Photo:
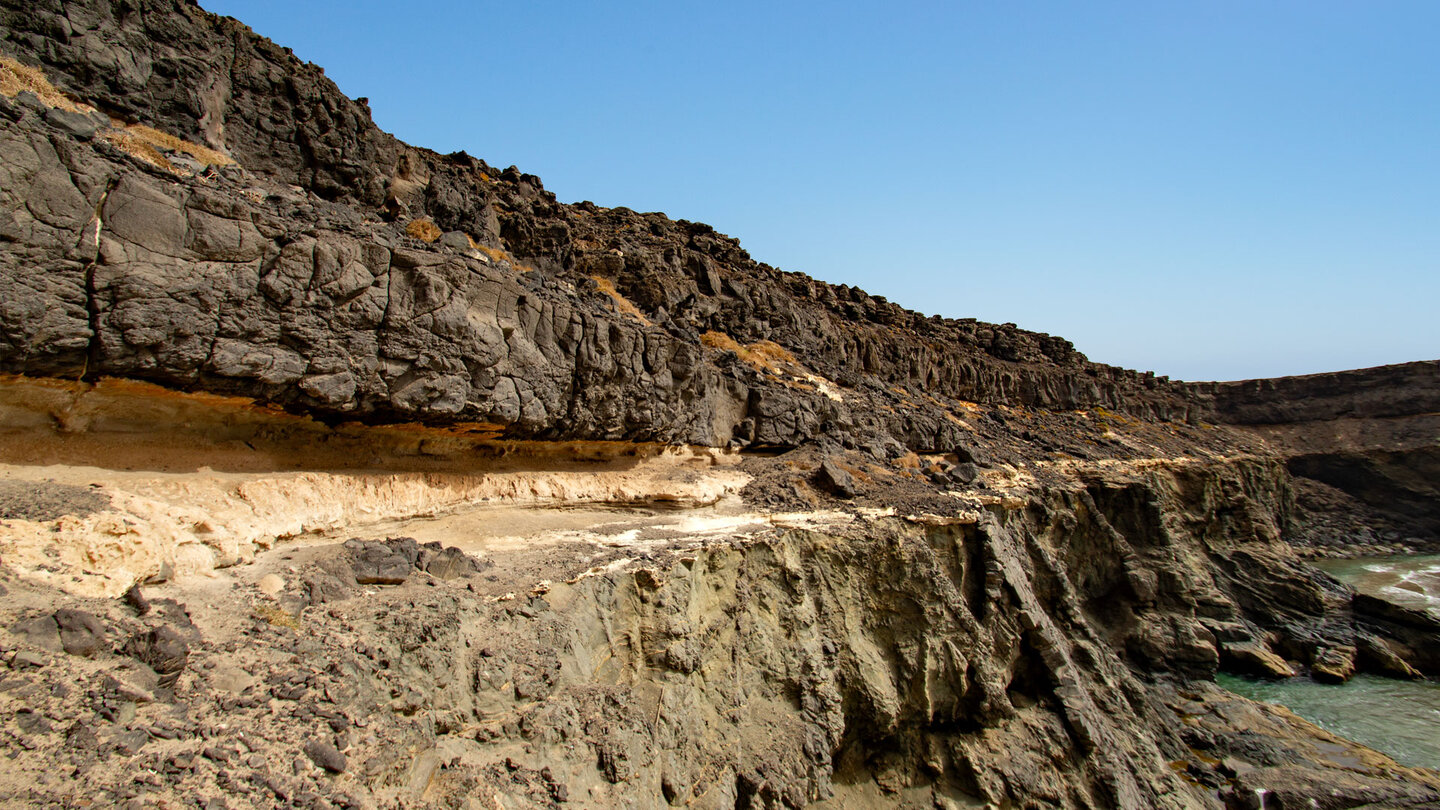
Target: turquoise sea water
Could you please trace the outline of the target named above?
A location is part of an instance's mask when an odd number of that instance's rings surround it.
[[[1362,674],[1343,685],[1324,685],[1302,677],[1283,680],[1253,680],[1225,675],[1217,677],[1219,685],[1245,697],[1282,705],[1323,728],[1383,752],[1405,765],[1440,769],[1440,684],[1433,681],[1402,681]],[[1440,555],[1322,560],[1314,564],[1354,588],[1405,606],[1427,609],[1440,615]]]
[[[1374,595],[1403,606],[1427,609],[1440,616],[1440,555],[1417,555],[1323,560],[1314,561],[1315,566],[1362,592]]]
[[[1283,705],[1322,728],[1387,754],[1403,765],[1440,769],[1440,684],[1429,681],[1402,681],[1361,674],[1344,685],[1324,685],[1303,677],[1282,680],[1259,681],[1221,674],[1216,680],[1222,687],[1250,699]]]

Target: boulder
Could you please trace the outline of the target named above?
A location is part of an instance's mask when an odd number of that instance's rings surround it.
[[[256,583],[256,587],[259,591],[267,596],[274,596],[282,591],[285,587],[285,580],[276,574],[272,573],[260,578]]]
[[[27,620],[23,620],[11,626],[10,633],[36,646],[51,652],[61,652],[61,644],[59,627],[53,615],[46,615]]]
[[[311,740],[305,744],[304,749],[305,753],[314,764],[330,773],[343,773],[347,767],[346,757],[332,744],[321,740]]]
[[[823,490],[839,498],[848,499],[855,497],[857,493],[856,483],[853,476],[833,459],[827,457],[822,463],[814,478],[815,483]]]
[[[455,547],[443,547],[438,543],[427,543],[420,546],[417,566],[434,577],[441,579],[450,579],[463,577],[480,571],[489,566]]]
[[[1418,679],[1424,676],[1404,659],[1401,653],[1410,651],[1400,649],[1398,644],[1370,635],[1360,635],[1357,639],[1357,653],[1362,664],[1367,668],[1389,677],[1405,679]]]
[[[124,646],[124,652],[151,667],[159,676],[159,685],[163,687],[173,686],[187,665],[189,645],[180,633],[168,625],[161,626],[138,633]]]
[[[1318,682],[1339,684],[1347,681],[1355,674],[1356,654],[1356,647],[1346,645],[1326,648],[1319,650],[1311,664],[1311,676]]]
[[[1221,654],[1222,666],[1227,670],[1243,675],[1274,678],[1290,678],[1297,673],[1283,658],[1272,651],[1263,643],[1255,641],[1242,641],[1221,643]]]
[[[54,619],[58,627],[62,647],[66,653],[83,657],[93,657],[105,647],[105,626],[98,618],[82,611],[71,609],[62,609],[55,612]]]
[[[360,584],[402,584],[415,568],[419,555],[417,543],[411,538],[391,538],[384,541],[365,541],[357,538],[346,541],[345,546],[351,555],[351,562],[356,582]]]

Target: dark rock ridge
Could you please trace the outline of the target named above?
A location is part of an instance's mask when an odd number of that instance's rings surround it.
[[[1183,419],[1194,415],[1184,388],[1164,379],[1089,362],[1065,340],[1004,325],[923,317],[879,298],[755,262],[737,243],[705,225],[589,204],[560,205],[535,176],[495,168],[462,153],[444,156],[405,145],[374,126],[363,101],[348,99],[317,69],[231,20],[173,0],[6,3],[0,4],[1,51],[42,68],[57,87],[119,120],[144,124],[234,157],[238,166],[201,165],[177,153],[180,174],[137,160],[117,147],[98,117],[76,131],[42,109],[5,102],[0,236],[7,244],[0,272],[0,369],[28,374],[133,376],[187,388],[236,393],[347,418],[479,422],[506,436],[793,444],[826,433],[854,446],[890,436],[915,449],[947,449],[959,435],[952,418],[958,400],[1069,409],[1099,406],[1146,418]]]
[[[1243,381],[1194,383],[1189,386],[1196,396],[1209,402],[1213,421],[1246,425],[1260,425],[1326,421],[1344,418],[1376,419],[1440,413],[1440,359],[1348,371]]]
[[[1440,425],[1440,361],[1426,361],[1341,372],[1248,381],[1192,384],[1200,408],[1213,420],[1263,438],[1269,449],[1283,457],[1295,478],[1299,507],[1291,538],[1319,549],[1343,550],[1347,546],[1369,546],[1373,551],[1440,550]]]

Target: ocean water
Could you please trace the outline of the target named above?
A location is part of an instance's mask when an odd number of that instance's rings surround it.
[[[1440,769],[1440,684],[1430,681],[1403,681],[1362,674],[1341,685],[1321,684],[1304,677],[1281,680],[1254,680],[1221,674],[1216,679],[1220,686],[1250,699],[1283,705],[1322,728],[1387,754],[1403,765]]]
[[[1216,677],[1221,686],[1247,698],[1283,705],[1319,726],[1384,753],[1405,765],[1440,769],[1440,683],[1433,681],[1403,681],[1362,674],[1341,685],[1324,685],[1303,677],[1280,680],[1255,680],[1226,675]],[[1416,555],[1315,561],[1316,566],[1358,590],[1409,607],[1425,609],[1440,616],[1440,555]]]
[[[1403,606],[1426,609],[1440,616],[1440,555],[1416,555],[1344,559],[1316,560],[1313,564],[1359,591],[1379,597]]]

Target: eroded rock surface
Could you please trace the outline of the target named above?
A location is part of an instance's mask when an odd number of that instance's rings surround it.
[[[378,420],[476,420],[507,436],[794,445],[825,433],[856,447],[890,438],[917,450],[946,450],[964,435],[954,422],[962,400],[1073,409],[1098,405],[1131,414],[1183,419],[1191,408],[1181,388],[1150,376],[1090,363],[1064,340],[1004,326],[921,317],[878,298],[756,263],[732,240],[703,225],[588,204],[562,205],[532,175],[494,169],[464,154],[442,156],[402,144],[374,127],[363,103],[346,98],[318,71],[232,21],[174,1],[142,3],[143,11],[96,0],[85,4],[6,4],[4,50],[43,67],[58,87],[114,116],[172,133],[237,161],[198,166],[181,151],[139,159],[105,136],[79,137],[38,110],[5,101],[0,149],[0,231],[9,242],[0,271],[0,300],[5,302],[0,369],[30,374],[123,375]],[[441,239],[409,224],[427,221]]]
[[[1426,363],[1282,380],[1187,384],[1089,362],[1061,338],[970,320],[928,318],[861,291],[767,266],[706,225],[588,203],[560,204],[531,174],[408,146],[375,128],[365,107],[284,49],[182,0],[0,1],[0,68],[30,89],[0,94],[0,372],[0,567],[0,742],[8,759],[0,801],[31,806],[559,807],[1079,807],[1426,806],[1440,803],[1440,780],[1214,687],[1218,670],[1343,681],[1359,670],[1397,677],[1440,677],[1440,621],[1348,589],[1303,562],[1304,554],[1423,548],[1440,537],[1435,486],[1439,365]]]
[[[582,555],[559,548],[496,550],[465,574],[442,579],[416,571],[419,543],[362,540],[273,553],[218,580],[151,586],[150,597],[172,607],[141,617],[119,600],[76,602],[115,639],[88,659],[12,634],[7,700],[26,709],[4,727],[17,752],[12,771],[31,781],[6,795],[34,803],[78,795],[79,783],[38,777],[58,764],[86,774],[84,795],[108,801],[207,794],[263,805],[320,799],[338,806],[465,806],[471,800],[514,806],[828,806],[871,807],[1045,803],[1061,807],[1241,807],[1258,787],[1288,795],[1440,802],[1440,780],[1319,731],[1283,711],[1254,706],[1206,684],[1230,650],[1269,644],[1321,667],[1358,635],[1378,636],[1341,588],[1310,577],[1275,531],[1273,506],[1283,498],[1283,466],[1255,462],[1091,470],[1062,489],[1050,488],[949,521],[843,516],[803,529],[770,528],[725,542],[681,543]],[[376,548],[406,558],[409,574],[359,590],[357,561]],[[1280,616],[1228,567],[1267,563],[1291,610]],[[19,629],[29,600],[53,598],[14,580],[5,625]],[[341,569],[353,572],[347,592],[316,600],[304,584]],[[282,592],[266,595],[256,584],[276,570],[292,571]],[[1151,510],[1121,510],[1126,500],[1143,494]],[[56,697],[69,682],[85,700]]]

